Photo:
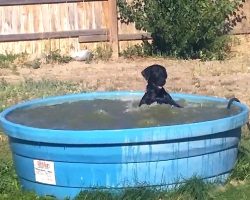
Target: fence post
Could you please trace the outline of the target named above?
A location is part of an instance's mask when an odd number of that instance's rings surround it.
[[[118,22],[117,5],[117,0],[108,0],[108,4],[109,8],[108,10],[109,14],[109,25],[109,38],[111,45],[113,53],[112,56],[115,59],[117,59],[119,55],[119,49],[118,32]]]

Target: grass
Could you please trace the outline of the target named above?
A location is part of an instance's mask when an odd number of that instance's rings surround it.
[[[28,54],[26,53],[14,54],[5,52],[7,53],[3,54],[0,54],[0,69],[2,69],[6,68],[11,69],[14,73],[18,65],[21,66],[25,65],[25,61],[26,62],[28,58]]]
[[[112,51],[113,53],[112,47],[108,44],[104,43],[102,44],[97,46],[94,51],[94,59],[99,60],[108,61],[112,56]]]
[[[134,57],[141,57],[145,56],[145,55],[143,51],[143,46],[138,44],[137,45],[129,46],[119,54],[125,58],[129,58],[130,59]]]
[[[25,82],[22,82],[15,85],[9,84],[3,80],[1,80],[0,83],[0,111],[11,105],[15,104],[24,100],[32,99],[37,98],[41,98],[54,95],[61,95],[70,93],[74,93],[83,92],[84,90],[78,85],[73,83],[56,81],[43,80],[39,81],[26,80]]]
[[[73,60],[72,59],[70,56],[64,55],[61,54],[60,50],[54,50],[56,51],[51,51],[40,58],[35,58],[34,60],[30,60],[29,56],[27,53],[23,53],[15,54],[6,52],[5,54],[0,54],[0,69],[4,69],[4,68],[8,69],[12,69],[15,73],[17,66],[30,67],[34,69],[36,69],[40,68],[41,64],[61,64],[68,63]]]
[[[81,192],[74,200],[218,200],[228,200],[233,199],[245,200],[249,199],[250,193],[250,142],[249,131],[245,128],[240,146],[239,158],[228,182],[223,186],[216,186],[211,184],[205,183],[197,177],[194,177],[178,187],[171,190],[167,190],[159,191],[160,190],[144,187],[131,189],[127,189],[119,193],[113,193],[101,190]],[[0,83],[0,110],[24,100],[55,95],[60,95],[85,91],[86,88],[82,88],[80,85],[67,82],[50,81],[44,80],[38,81],[26,80],[25,82],[13,85],[9,84],[2,80]],[[8,146],[8,143],[0,130],[0,158],[0,200],[7,200],[11,199],[16,200],[52,200],[52,197],[40,197],[32,192],[23,191],[17,179],[11,157],[11,153]]]
[[[250,196],[250,184],[249,182],[244,184],[236,186],[235,186],[231,184],[227,185],[226,186],[224,191],[218,190],[214,192],[213,199],[224,200],[248,200]]]
[[[54,51],[50,51],[50,53],[46,55],[45,56],[46,64],[52,64],[57,63],[59,64],[68,63],[73,60],[72,59],[71,57],[66,55],[62,55],[59,49],[58,49]]]

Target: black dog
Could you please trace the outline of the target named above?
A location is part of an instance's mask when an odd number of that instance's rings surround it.
[[[238,98],[234,97],[230,99],[227,106],[227,109],[230,109],[232,104],[233,104],[234,100],[235,102],[239,102],[240,104],[240,100]],[[248,129],[249,131],[250,129],[250,125],[249,120],[246,125],[247,125]]]
[[[230,99],[227,106],[227,109],[230,109],[232,104],[233,104],[234,100],[235,101],[240,103],[240,100],[238,98],[234,97]]]
[[[143,77],[145,78],[148,83],[146,89],[146,91],[139,104],[139,106],[145,104],[149,105],[155,102],[159,104],[169,104],[176,107],[183,108],[179,104],[174,101],[171,96],[167,93],[163,87],[165,85],[167,77],[167,73],[166,69],[163,66],[155,64],[148,67],[141,72]]]

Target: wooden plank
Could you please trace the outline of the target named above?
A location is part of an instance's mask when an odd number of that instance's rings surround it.
[[[109,1],[107,0],[1,0],[0,2],[0,6],[6,6],[21,5],[25,5],[42,4],[48,4],[63,3],[67,3],[84,2],[82,1],[87,2],[104,1]]]
[[[230,32],[230,35],[243,35],[250,34],[250,28],[247,30],[242,31],[240,30]]]
[[[34,33],[35,32],[34,27],[34,16],[33,7],[35,6],[27,6],[29,10],[28,15],[28,23],[27,21],[28,26],[28,30],[25,31],[29,33]]]
[[[80,28],[78,26],[78,16],[77,7],[77,3],[76,3],[71,6],[73,6],[74,18],[74,24],[75,30],[79,30]]]
[[[41,32],[51,32],[51,19],[50,6],[46,4],[45,5],[41,5],[42,21],[43,27],[43,31]]]
[[[93,37],[101,35],[107,35],[108,33],[107,29],[95,29],[91,30],[86,30],[68,31],[51,32],[37,33],[18,34],[12,34],[0,35],[0,42],[4,42],[23,41],[37,40],[46,39],[67,38],[75,37],[79,37],[80,35],[85,36],[93,36]]]
[[[29,24],[28,16],[29,10],[27,6],[23,7],[22,8],[22,12],[20,13],[21,23],[20,21],[21,25],[21,33],[27,33],[28,29],[28,22]]]
[[[39,11],[40,11],[38,6],[33,6],[33,14],[34,20],[33,21],[34,25],[33,23],[34,31],[35,32],[39,32],[40,31],[39,28],[39,24],[40,20],[39,15],[40,14]],[[16,31],[15,33],[17,33]]]
[[[12,29],[12,9],[10,8],[6,8],[5,11],[5,17],[4,28],[4,32],[9,33],[11,33]]]
[[[119,34],[118,38],[120,42],[121,41],[125,41],[140,40],[148,40],[152,39],[151,34],[147,33],[136,33],[134,34]]]
[[[140,34],[134,33],[136,34],[120,34],[118,35],[119,41],[127,41],[140,40],[144,40],[142,39],[148,40],[152,39],[151,35],[147,33],[138,33]],[[108,35],[85,36],[79,36],[79,40],[78,38],[79,43],[97,42],[102,42],[110,40],[109,39],[109,35],[107,34]]]
[[[67,5],[68,14],[69,28],[69,30],[77,30],[75,27],[75,16],[77,13],[76,14],[73,6],[75,4],[67,4],[68,6]]]
[[[3,32],[3,28],[4,20],[3,8],[0,7],[0,33]]]
[[[102,5],[103,4],[98,3],[94,3],[95,20],[95,25],[96,27],[94,28],[101,28],[102,26],[102,14],[101,14],[103,10]]]
[[[50,12],[51,19],[50,20],[51,25],[51,29],[50,31],[54,32],[61,31],[60,29],[59,31],[56,27],[57,24],[61,24],[56,20],[60,19],[60,16],[59,18],[57,14],[56,10],[57,12],[56,6],[53,5],[53,7],[51,7],[52,12]]]
[[[63,26],[62,26],[64,31],[69,31],[70,29],[69,17],[69,13],[68,4],[64,4],[62,7],[62,11],[63,11],[61,14],[61,19],[63,20],[62,22]]]
[[[99,42],[107,42],[109,40],[109,36],[107,35],[93,35],[91,36],[79,36],[79,40],[78,38],[79,43],[84,43]]]
[[[85,22],[88,29],[94,28],[93,27],[93,21],[92,8],[92,4],[88,3],[85,3],[87,4],[83,4],[86,6],[84,10],[86,14],[84,20],[85,18]]]
[[[102,27],[103,27],[107,28],[109,25],[109,11],[108,2],[104,2],[100,3],[102,4],[103,20],[102,23]]]
[[[84,21],[85,14],[84,5],[86,4],[81,3],[77,3],[77,12],[78,20],[77,18],[78,24],[78,29],[85,29],[84,24],[85,26]]]
[[[119,57],[119,49],[118,32],[118,22],[117,5],[117,1],[115,0],[110,0],[108,1],[109,9],[109,19],[108,24],[110,33],[109,36],[110,41],[112,48],[112,56],[115,60],[116,59]]]

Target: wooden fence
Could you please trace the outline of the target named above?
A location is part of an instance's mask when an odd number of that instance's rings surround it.
[[[94,48],[102,42],[109,42],[112,46],[114,58],[118,56],[119,49],[125,48],[129,44],[129,41],[141,40],[143,38],[150,38],[150,35],[144,32],[136,30],[134,24],[122,24],[117,19],[117,9],[116,0],[0,0],[0,53],[10,52],[15,53],[25,52],[36,55],[53,50],[59,49],[64,53],[68,53],[73,50],[79,50],[85,48]],[[233,33],[250,33],[250,20],[245,20],[242,24],[236,27]],[[244,9],[248,19],[250,19],[250,0],[246,1]]]

